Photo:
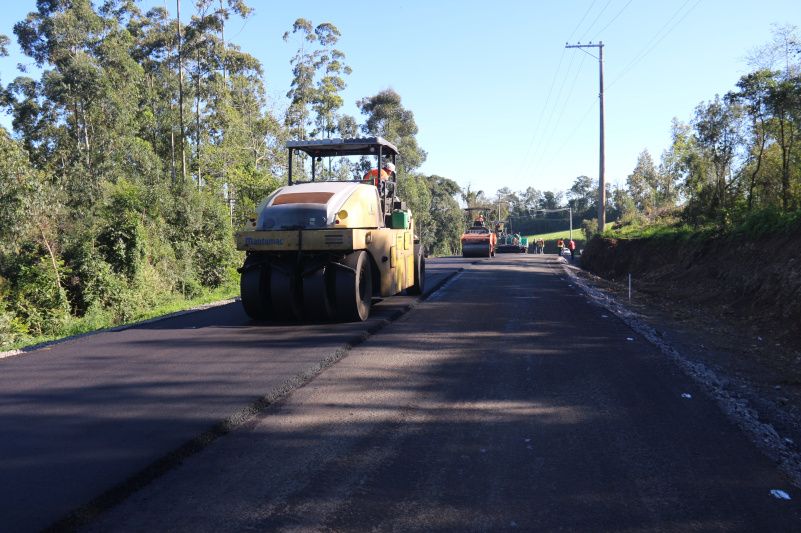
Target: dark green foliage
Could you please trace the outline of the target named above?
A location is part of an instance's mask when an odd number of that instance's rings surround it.
[[[106,203],[100,211],[102,215],[97,219],[101,226],[98,231],[96,239],[97,249],[102,257],[111,267],[115,273],[124,275],[129,279],[135,278],[145,258],[145,245],[146,237],[142,221],[142,216],[144,205],[143,190],[123,180],[113,186]]]
[[[9,308],[24,326],[25,331],[33,335],[43,335],[55,333],[62,327],[69,315],[69,311],[66,293],[60,285],[55,271],[49,263],[47,257],[41,257],[38,261],[30,262],[31,256],[26,256],[11,266],[15,274],[6,295]],[[63,262],[58,265],[63,271]]]
[[[299,18],[290,31],[303,41],[291,62],[294,73],[286,116],[278,117],[269,110],[260,62],[225,39],[230,17],[246,18],[252,10],[241,0],[201,0],[194,3],[195,12],[180,25],[181,43],[180,61],[177,44],[178,23],[163,6],[142,12],[135,1],[122,0],[37,1],[36,10],[13,27],[20,49],[42,70],[37,78],[21,75],[0,89],[0,106],[13,117],[14,137],[0,128],[0,348],[32,338],[84,331],[138,318],[157,306],[170,305],[234,286],[242,256],[235,250],[233,232],[254,216],[261,201],[286,180],[285,141],[294,137],[371,134],[382,135],[400,147],[399,190],[417,217],[419,232],[430,253],[456,253],[463,227],[456,183],[440,176],[425,177],[417,172],[426,155],[417,143],[413,112],[402,107],[400,95],[388,89],[358,102],[366,123],[339,113],[346,76],[350,74],[343,52],[335,48],[341,32],[329,21],[316,25]],[[323,179],[351,179],[354,169],[347,165],[319,170]],[[5,54],[9,39],[0,35],[0,56]]]
[[[282,146],[285,135],[279,121],[266,110],[259,62],[221,39],[229,16],[246,17],[250,10],[242,1],[199,1],[197,15],[183,29],[184,112],[185,136],[178,127],[178,65],[174,22],[163,7],[142,13],[134,2],[112,0],[96,6],[87,0],[43,2],[13,29],[21,49],[43,70],[39,79],[21,76],[2,89],[0,104],[12,114],[17,142],[0,129],[0,347],[21,339],[85,329],[75,323],[106,325],[137,318],[154,306],[180,298],[194,297],[232,282],[239,259],[233,244],[233,224],[239,226],[254,211],[257,203],[277,186],[284,164]],[[181,153],[186,153],[187,181],[183,180]],[[0,35],[0,56],[9,42]]]
[[[745,235],[749,237],[762,237],[768,235],[787,235],[791,234],[796,235],[801,231],[801,211],[789,213],[784,213],[778,209],[764,209],[745,216],[741,222],[733,228],[732,234],[736,236],[741,235]]]
[[[581,224],[581,229],[587,241],[592,240],[595,236],[599,234],[598,227],[598,222],[597,218],[583,220]]]
[[[431,200],[428,224],[419,228],[418,232],[429,253],[435,255],[454,255],[460,252],[460,238],[464,227],[462,211],[456,199],[457,195],[461,192],[455,181],[435,175],[424,178],[430,193]]]
[[[674,119],[672,145],[663,153],[661,164],[656,168],[647,152],[642,153],[633,172],[628,179],[627,194],[638,211],[634,214],[622,195],[619,199],[624,209],[624,221],[637,227],[646,222],[664,226],[663,218],[677,215],[686,223],[698,230],[713,226],[724,232],[743,227],[756,231],[775,226],[769,221],[777,217],[792,219],[801,207],[801,74],[801,54],[787,47],[787,43],[799,42],[797,29],[789,26],[776,26],[773,41],[757,52],[759,69],[740,77],[735,89],[722,97],[716,95],[710,101],[698,104],[688,125]]]

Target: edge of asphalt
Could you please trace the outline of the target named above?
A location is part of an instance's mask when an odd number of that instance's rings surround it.
[[[240,299],[237,297],[209,303],[151,318],[105,328],[90,331],[47,341],[4,352],[0,352],[0,359],[15,356],[27,354],[43,348],[68,342],[104,333],[122,331],[184,315],[217,307],[232,303]]]
[[[87,503],[71,511],[46,528],[45,531],[73,531],[90,523],[93,519],[175,467],[185,459],[201,451],[219,438],[244,425],[272,405],[288,396],[293,391],[305,385],[346,356],[351,349],[363,343],[371,337],[412,310],[446,285],[465,268],[460,267],[447,274],[419,297],[408,303],[393,310],[388,316],[375,321],[341,345],[326,357],[303,369],[249,404],[178,447],[168,452],[138,472],[108,489]],[[237,299],[231,299],[186,310],[144,321],[79,335],[44,344],[37,347],[49,345],[103,332],[118,331],[230,303]]]
[[[732,385],[732,379],[717,372],[702,362],[692,359],[664,340],[659,331],[645,321],[636,313],[630,310],[614,296],[602,291],[576,274],[580,268],[564,260],[558,262],[567,276],[590,300],[615,316],[671,360],[691,379],[699,385],[710,398],[716,402],[726,416],[743,431],[751,442],[774,462],[796,487],[801,488],[801,455],[792,449],[771,423],[764,421],[764,417],[741,396]]]

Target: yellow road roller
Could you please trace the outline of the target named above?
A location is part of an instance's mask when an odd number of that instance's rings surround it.
[[[247,252],[244,264],[239,270],[241,299],[245,312],[255,320],[304,321],[362,321],[368,318],[374,297],[388,297],[404,291],[408,294],[422,294],[425,280],[425,260],[419,238],[415,236],[414,217],[397,195],[397,178],[393,172],[381,172],[351,181],[317,181],[316,170],[323,158],[357,156],[376,157],[377,167],[393,168],[399,150],[382,137],[366,138],[332,139],[288,142],[288,185],[276,189],[260,206],[257,215],[244,230],[236,234],[237,249]],[[302,152],[311,157],[311,180],[293,184],[292,171],[297,152]]]

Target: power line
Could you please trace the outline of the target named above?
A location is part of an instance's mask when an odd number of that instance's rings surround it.
[[[558,112],[555,112],[557,105],[552,110],[551,117],[557,117],[562,116],[569,102],[577,83],[577,79],[582,72],[583,61],[584,62],[586,58],[582,56],[580,63],[577,67],[575,75],[568,91],[565,95],[561,106]],[[548,152],[547,148],[551,146],[553,140],[553,136],[549,136],[546,143],[543,144],[537,159],[535,166],[539,165]]]
[[[574,29],[571,33],[568,38],[568,41],[570,41],[575,33],[578,29],[595,4],[597,0],[593,0],[588,8],[583,15]]]
[[[629,0],[618,12],[602,29],[598,31],[596,35],[596,39],[600,38],[602,33],[618,18],[632,2],[634,0]]]
[[[537,135],[542,137],[546,131],[550,130],[551,122],[553,117],[554,111],[558,104],[559,96],[557,96],[557,99],[553,106],[549,108],[543,108],[548,115],[543,126],[535,132],[535,140]],[[556,94],[560,95],[563,94],[563,90],[566,82],[571,73],[573,64],[576,56],[571,56],[570,62],[567,68],[567,72],[563,78],[558,90]],[[523,166],[527,165],[530,161],[531,157],[524,160]],[[538,151],[538,148],[534,149]]]
[[[564,97],[559,113],[554,113],[559,106],[558,101],[551,110],[546,126],[542,131],[548,131],[552,123],[553,115],[560,116],[567,105],[574,89],[578,76],[581,71],[581,64],[580,64],[567,95],[561,90],[564,86],[564,80],[559,94]],[[584,32],[584,36],[592,29],[612,2],[609,0],[597,14],[592,22]],[[605,25],[601,31],[609,27],[625,10],[630,5],[633,0],[629,0]],[[593,1],[585,12],[568,39],[570,40],[595,5],[596,0]],[[522,173],[522,170],[528,162],[528,158],[531,147],[540,131],[535,131],[535,133],[523,159],[520,170],[518,174]],[[546,147],[551,146],[552,137],[549,137],[547,143],[540,149],[536,159],[538,162],[542,160],[547,152]],[[568,67],[568,71],[565,76],[565,80],[570,78],[570,67]],[[582,49],[582,51],[596,59],[598,58]],[[564,48],[563,53],[560,57],[560,66],[564,55]],[[542,121],[538,121],[537,130],[540,130],[539,125]],[[550,101],[550,96],[551,92],[549,89],[549,96],[548,101]]]
[[[684,8],[691,0],[685,0],[685,2],[681,5],[661,28],[656,33],[649,43],[647,43],[643,50],[628,63],[620,73],[610,82],[608,87],[612,86],[618,81],[643,59],[653,51],[699,4],[702,0],[697,0],[672,26],[668,27]],[[668,29],[664,34],[660,35],[667,27]]]
[[[613,0],[608,0],[607,2],[598,14],[590,25],[585,31],[583,35],[579,39],[579,41],[583,40],[597,22],[601,16],[609,6]]]
[[[557,150],[550,152],[551,159],[544,161],[549,163],[559,155],[565,148],[569,141],[573,140],[574,136],[586,120],[590,112],[598,104],[594,99],[588,106],[577,122],[573,130],[567,135],[562,143]]]
[[[545,124],[539,131],[540,139],[530,157],[525,162],[527,166],[530,165],[536,167],[547,152],[547,147],[552,143],[552,136],[550,133],[555,127],[554,123],[567,103],[566,101],[560,103],[560,100],[564,97],[565,93],[562,89],[565,87],[565,83],[571,78],[573,79],[568,94],[573,92],[572,90],[575,85],[577,76],[581,71],[580,64],[577,68],[575,77],[573,76],[572,69],[567,72],[559,91],[557,98],[549,108],[547,118]]]
[[[566,82],[570,77],[573,64],[572,59],[563,78],[553,106],[549,107],[553,94],[553,90],[562,67],[565,51],[564,47],[557,66],[552,78],[544,105],[540,108],[540,112],[530,140],[526,147],[525,154],[521,161],[521,165],[516,175],[520,175],[532,159],[539,163],[550,152],[546,149],[552,145],[553,137],[549,136],[544,144],[535,148],[534,154],[531,152],[536,140],[543,137],[546,131],[550,131],[555,116],[561,116],[565,109],[575,88],[578,77],[581,72],[583,61],[578,65],[577,70],[566,96],[563,90]],[[568,38],[568,42],[579,29],[598,1],[593,0],[585,11]],[[592,29],[612,2],[608,0],[584,32],[585,36]],[[609,27],[625,10],[633,0],[629,0],[604,26],[599,32],[600,33]],[[583,51],[595,59],[598,59],[584,50]],[[559,100],[562,96],[564,99],[560,105]],[[545,125],[541,127],[546,116]],[[559,150],[563,150],[565,142]],[[556,109],[560,109],[557,114]]]
[[[544,104],[540,109],[540,113],[530,141],[529,142],[526,148],[524,157],[521,160],[521,165],[516,175],[520,175],[527,162],[531,148],[539,133],[542,122],[549,104],[555,83],[562,64],[565,53],[565,49],[563,49],[556,69],[554,73],[546,99]]]
[[[540,108],[540,112],[530,140],[526,147],[524,156],[521,160],[521,164],[516,175],[522,174],[523,170],[529,162],[531,154],[531,149],[534,145],[538,137],[542,137],[543,133],[541,133],[549,128],[555,107],[549,107],[554,88],[562,66],[565,53],[565,49],[563,47],[556,70],[554,72],[544,104]],[[569,41],[578,30],[598,0],[593,0],[590,4],[570,34]],[[569,77],[573,62],[572,56],[559,91],[561,95],[565,82]],[[549,110],[550,113],[544,127],[541,128],[544,119]]]

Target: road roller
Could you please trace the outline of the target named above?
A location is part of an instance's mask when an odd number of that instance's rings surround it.
[[[287,147],[289,160],[287,185],[278,188],[263,201],[248,227],[236,234],[237,249],[247,252],[243,266],[239,269],[241,301],[246,313],[255,320],[298,321],[365,321],[369,316],[373,298],[387,297],[404,292],[415,295],[423,293],[425,280],[425,259],[411,212],[397,196],[397,179],[393,168],[399,151],[393,144],[380,137],[289,141]],[[348,181],[317,181],[316,170],[323,158],[365,156],[368,161],[376,158],[376,170],[382,166],[393,170]],[[293,182],[293,160],[311,159],[310,181]]]
[[[485,225],[483,219],[478,219],[474,221],[472,226],[465,231],[461,238],[462,252],[463,257],[495,257],[497,236],[490,228]]]

